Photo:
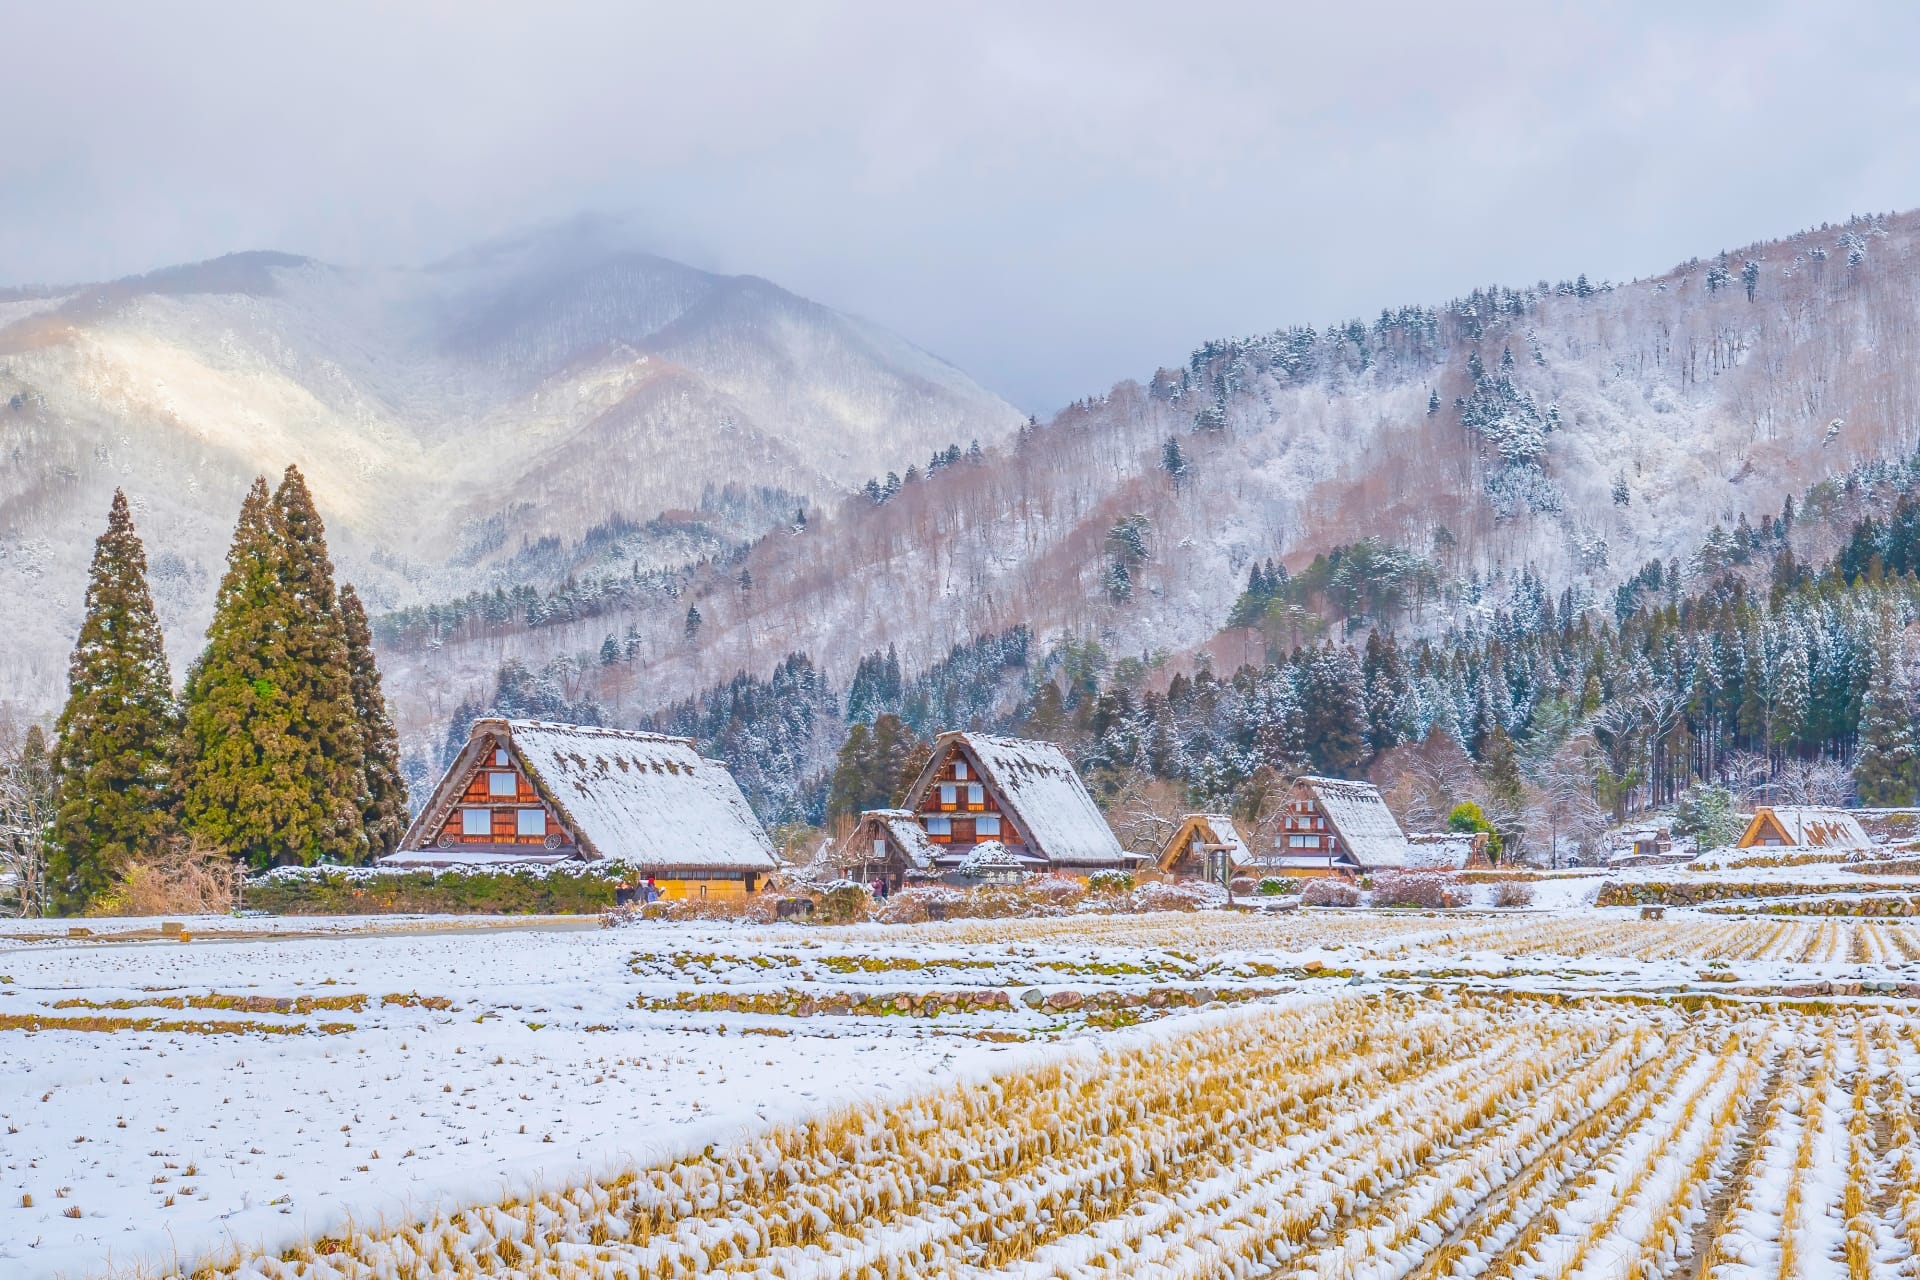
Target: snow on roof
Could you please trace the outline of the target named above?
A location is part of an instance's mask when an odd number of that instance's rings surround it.
[[[467,774],[476,745],[488,738],[504,738],[535,787],[589,855],[651,870],[773,871],[778,865],[769,839],[724,764],[702,758],[690,739],[633,731],[530,720],[483,719],[475,722],[469,744],[441,783],[441,790],[402,843],[415,859],[421,855],[414,837],[451,803],[444,792]]]
[[[1034,852],[1056,865],[1121,866],[1125,861],[1124,852],[1065,754],[1052,743],[956,731],[940,735],[929,769],[924,771],[912,797],[917,800],[932,776],[932,767],[946,755],[943,748],[957,740],[970,750],[986,780],[997,788],[1002,806],[1028,838]]]
[[[1405,837],[1377,788],[1369,783],[1310,776],[1297,780],[1312,789],[1325,817],[1340,837],[1352,860],[1361,867],[1401,867],[1407,865],[1408,847]]]
[[[1786,834],[1791,845],[1798,847],[1836,849],[1859,849],[1871,847],[1871,842],[1855,815],[1845,809],[1813,806],[1762,806],[1755,811],[1755,820],[1769,813]]]
[[[909,864],[914,870],[931,870],[938,850],[929,840],[916,815],[911,810],[897,809],[865,810],[852,838],[859,841],[861,831],[871,822],[882,827],[890,838],[900,846]],[[866,850],[854,849],[854,854],[866,857]]]
[[[1461,869],[1468,865],[1472,857],[1475,840],[1474,833],[1449,832],[1407,833],[1406,867],[1417,869]]]

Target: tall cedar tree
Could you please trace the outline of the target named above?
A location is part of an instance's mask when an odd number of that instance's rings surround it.
[[[352,584],[342,585],[339,594],[340,613],[344,625],[353,700],[362,743],[366,806],[363,817],[371,856],[383,856],[395,849],[408,824],[407,788],[401,770],[398,740],[383,694],[366,613]]]
[[[359,862],[367,856],[368,840],[362,817],[370,799],[364,794],[365,766],[360,720],[355,704],[348,641],[321,519],[299,469],[289,465],[273,500],[285,552],[281,584],[284,594],[286,687],[304,730],[294,744],[295,780],[311,824],[309,841],[291,846],[301,861]]]
[[[85,599],[85,615],[70,664],[69,697],[56,724],[54,848],[49,864],[49,886],[58,906],[75,911],[118,881],[130,859],[151,849],[173,832],[168,800],[169,762],[179,720],[161,630],[146,581],[146,559],[123,493],[115,491],[106,532],[97,540]]]
[[[1893,638],[1891,622],[1883,622],[1881,637],[1875,647],[1871,675],[1862,705],[1854,776],[1861,803],[1874,807],[1912,806],[1920,789],[1920,752],[1916,751],[1914,724],[1908,705],[1908,690],[1897,641]]]
[[[180,781],[186,825],[195,835],[259,866],[321,860],[358,861],[368,849],[363,825],[363,760],[345,637],[320,523],[298,471],[290,467],[277,495],[270,497],[264,479],[257,480],[244,501],[204,651],[186,682],[187,722]]]

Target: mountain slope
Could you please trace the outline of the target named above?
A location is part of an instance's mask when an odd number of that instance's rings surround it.
[[[1689,555],[1711,528],[1779,511],[1787,496],[1864,458],[1912,452],[1920,435],[1920,275],[1914,270],[1920,218],[1909,213],[1820,228],[1618,286],[1585,282],[1480,291],[1439,307],[1407,307],[1364,322],[1207,343],[1183,364],[1064,410],[1053,422],[974,462],[943,468],[880,505],[856,496],[797,536],[770,535],[743,562],[714,567],[677,598],[636,597],[632,608],[575,622],[496,628],[391,656],[420,731],[455,695],[483,688],[503,651],[533,662],[593,652],[607,634],[632,632],[633,667],[600,680],[606,701],[634,715],[744,668],[762,670],[787,649],[804,649],[843,683],[860,653],[894,644],[908,668],[926,665],[956,641],[1025,621],[1044,642],[1067,635],[1098,640],[1113,655],[1210,645],[1227,665],[1252,656],[1221,631],[1252,563],[1277,556],[1295,570],[1339,545],[1375,538],[1432,585],[1390,621],[1406,630],[1434,629],[1499,600],[1508,576],[1530,568],[1551,586],[1597,600],[1649,561]],[[1131,566],[1126,599],[1113,591],[1116,525],[1137,513],[1147,558]],[[696,644],[687,642],[681,621],[690,602],[705,620]],[[1181,449],[1183,474],[1166,469],[1168,441]],[[756,586],[746,593],[734,585],[743,566]]]
[[[720,277],[629,249],[588,228],[487,245],[423,269],[347,269],[284,254],[248,253],[103,284],[0,298],[0,601],[19,622],[0,656],[0,697],[43,711],[57,700],[80,601],[86,551],[115,485],[126,487],[148,545],[178,667],[196,651],[239,497],[251,476],[299,463],[329,520],[337,559],[378,609],[396,607],[493,582],[527,546],[567,548],[610,520],[639,525],[664,512],[699,513],[720,548],[950,442],[1004,438],[1020,415],[958,371],[893,335],[749,277]],[[651,548],[644,538],[625,547],[632,556],[675,565],[687,550],[679,540]],[[750,502],[715,498],[730,483],[765,495]]]

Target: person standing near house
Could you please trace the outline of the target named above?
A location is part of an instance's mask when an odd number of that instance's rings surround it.
[[[649,876],[643,889],[644,903],[651,904],[659,900],[661,893],[653,877]]]

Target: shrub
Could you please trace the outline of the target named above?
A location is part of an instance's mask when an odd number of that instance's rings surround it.
[[[1087,883],[1088,892],[1099,894],[1118,894],[1132,891],[1135,886],[1135,875],[1129,870],[1102,870],[1090,873]]]
[[[456,914],[597,914],[612,907],[623,870],[611,873],[587,868],[548,867],[472,870],[460,868],[392,870],[377,868],[312,867],[276,869],[245,881],[243,906],[286,915]]]
[[[1350,907],[1359,905],[1360,895],[1355,888],[1341,880],[1332,878],[1316,878],[1308,881],[1302,892],[1303,903],[1310,906],[1335,907]]]
[[[1529,907],[1534,901],[1534,891],[1531,883],[1521,880],[1509,880],[1496,885],[1493,897],[1494,905],[1500,907]]]
[[[816,907],[811,922],[823,924],[846,924],[868,919],[873,902],[870,892],[864,885],[849,881],[843,881],[835,884],[824,893],[815,898]]]
[[[88,914],[99,916],[132,916],[225,914],[233,909],[235,894],[235,864],[227,854],[176,838],[149,854],[133,859],[122,881],[89,905]]]
[[[1300,892],[1300,882],[1296,879],[1269,876],[1261,878],[1257,890],[1259,894],[1267,896],[1283,895]]]
[[[1435,875],[1412,873],[1389,873],[1377,877],[1373,893],[1373,906],[1380,907],[1450,908],[1459,904],[1443,877]]]

